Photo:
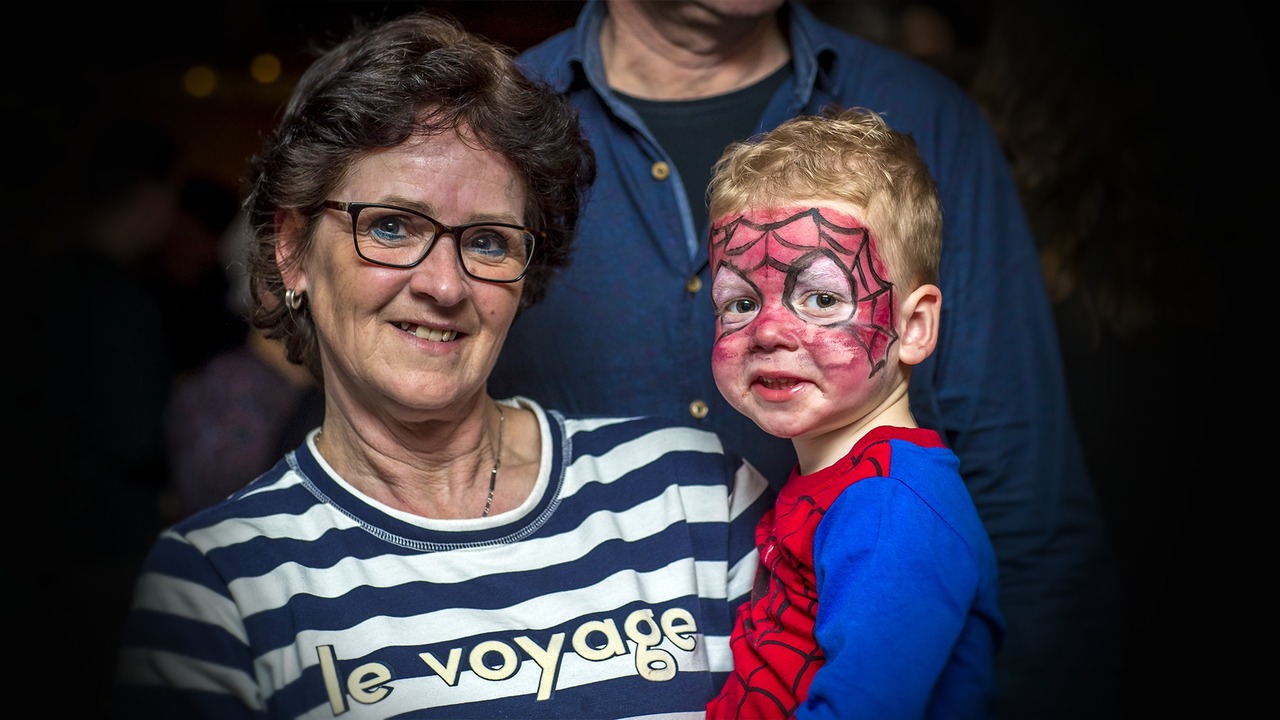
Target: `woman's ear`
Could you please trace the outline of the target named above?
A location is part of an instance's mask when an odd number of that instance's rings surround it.
[[[300,294],[306,291],[306,277],[300,261],[301,257],[302,235],[306,222],[299,211],[292,209],[278,209],[274,219],[276,240],[275,245],[276,260],[285,288],[291,289]]]
[[[925,360],[933,351],[937,344],[940,320],[940,311],[942,300],[941,291],[936,285],[926,284],[920,286],[909,295],[900,307],[901,330],[899,340],[898,354],[900,362],[907,365],[915,365]]]

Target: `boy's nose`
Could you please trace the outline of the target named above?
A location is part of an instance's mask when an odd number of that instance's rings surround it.
[[[753,348],[764,350],[793,350],[799,347],[799,341],[802,323],[790,310],[778,303],[771,303],[762,307],[761,311],[752,323],[751,331]]]

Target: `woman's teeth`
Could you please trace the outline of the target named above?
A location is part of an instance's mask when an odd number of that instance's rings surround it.
[[[450,330],[438,330],[402,322],[398,324],[399,328],[404,331],[409,332],[420,338],[435,341],[451,341],[457,336],[457,332]]]

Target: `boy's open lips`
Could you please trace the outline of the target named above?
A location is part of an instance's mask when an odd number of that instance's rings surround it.
[[[759,376],[752,382],[751,387],[754,393],[763,400],[774,402],[782,402],[790,399],[802,388],[808,385],[807,381],[795,377],[775,376]]]

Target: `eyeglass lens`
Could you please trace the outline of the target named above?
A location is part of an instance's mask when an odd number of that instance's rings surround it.
[[[422,260],[432,247],[437,234],[437,221],[405,209],[375,206],[361,206],[352,223],[358,253],[366,260],[379,264],[403,267],[413,266]],[[511,281],[520,277],[527,266],[533,238],[529,232],[519,227],[496,224],[472,224],[451,228],[444,226],[445,232],[454,236],[459,257],[463,267],[468,274],[479,279],[498,281]]]

